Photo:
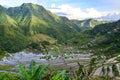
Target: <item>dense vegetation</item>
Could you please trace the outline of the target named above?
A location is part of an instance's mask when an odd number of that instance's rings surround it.
[[[38,41],[43,40],[47,41],[51,43],[51,41],[52,40],[52,41],[56,43],[56,41],[59,43],[67,43],[67,40],[71,39],[73,37],[80,32],[81,32],[82,28],[84,29],[87,24],[87,27],[85,28],[89,29],[89,27],[94,27],[95,25],[104,23],[105,22],[98,21],[91,19],[80,22],[81,21],[72,21],[68,19],[65,17],[61,17],[51,13],[51,12],[47,10],[43,7],[36,4],[29,3],[25,3],[18,7],[11,7],[7,9],[1,6],[0,7],[0,47],[4,49],[5,51],[10,52],[16,52],[20,51],[24,49],[32,42],[36,41],[32,39],[36,37],[34,36],[40,37],[41,35],[48,36],[50,37],[51,40],[50,40],[48,39],[43,39],[45,38],[42,36],[43,37],[39,38],[37,40]],[[82,24],[82,26],[78,25],[81,24]],[[79,22],[81,23],[78,23]]]
[[[74,45],[78,45],[79,48],[83,48],[86,49],[84,48],[88,49],[92,49],[97,51],[97,53],[102,53],[108,56],[117,54],[120,52],[120,31],[119,33],[120,27],[120,19],[119,21],[110,23],[103,24],[95,26],[96,27],[91,30],[87,30],[82,32],[78,34],[73,38],[70,40],[69,40],[70,42],[68,43],[73,43]]]
[[[63,71],[56,70],[52,70],[48,67],[50,66],[43,65],[35,66],[35,62],[33,60],[28,68],[27,69],[23,64],[19,63],[19,70],[17,74],[11,73],[0,73],[0,80],[53,80],[104,80],[110,80],[115,79],[116,76],[119,76],[119,73],[117,69],[116,64],[120,62],[119,61],[119,57],[116,59],[118,62],[112,63],[105,63],[106,59],[108,59],[119,54],[120,52],[120,20],[115,22],[108,23],[104,21],[99,21],[91,19],[86,20],[82,21],[74,20],[70,20],[65,17],[61,17],[51,13],[51,12],[47,10],[43,7],[35,4],[29,3],[25,3],[18,7],[11,7],[7,9],[1,6],[0,7],[0,59],[4,56],[9,56],[5,54],[8,52],[11,53],[22,51],[23,49],[35,51],[39,51],[43,53],[48,53],[48,49],[49,51],[52,46],[53,50],[51,53],[60,53],[59,49],[57,48],[61,48],[61,53],[63,53],[66,51],[63,48],[72,46],[76,48],[75,50],[91,51],[96,54],[97,54],[97,58],[93,57],[88,65],[82,65],[78,63],[79,67],[80,68],[76,71],[72,72],[72,71],[63,70]],[[100,77],[94,78],[93,75],[94,71],[100,67],[102,67],[102,76]],[[0,66],[0,69],[5,70],[6,70],[12,66],[8,65],[6,66]],[[107,75],[110,71],[110,66],[113,71],[113,77],[111,78]],[[62,47],[61,45],[59,46],[58,44],[62,44]]]
[[[41,33],[44,34],[48,35],[54,38],[58,39],[59,42],[61,42],[65,40],[66,39],[73,37],[77,32],[77,30],[75,29],[73,24],[66,18],[65,19],[56,15],[51,13],[41,6],[34,4],[29,3],[25,4],[22,4],[21,6],[12,8],[8,8],[7,12],[9,16],[11,16],[17,23],[22,30],[23,30],[24,34],[25,35],[30,36]],[[63,22],[65,21],[66,23]]]

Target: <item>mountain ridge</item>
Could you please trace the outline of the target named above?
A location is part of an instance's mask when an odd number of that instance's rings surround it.
[[[81,28],[83,30],[88,30],[93,28],[97,25],[107,23],[106,21],[99,21],[95,19],[88,19],[84,20],[70,20],[78,26],[80,27],[78,28]]]
[[[52,13],[41,6],[33,4],[28,3],[25,3],[18,7],[12,7],[7,9],[1,6],[0,7],[0,24],[1,22],[0,29],[0,48],[6,51],[11,52],[16,52],[20,51],[26,47],[26,46],[32,41],[28,38],[38,34],[45,34],[42,36],[45,36],[46,35],[56,39],[58,42],[62,43],[66,41],[66,39],[68,39],[74,36],[74,34],[78,33],[77,30],[72,27],[72,23],[70,23],[68,19],[66,19],[67,23],[62,23],[65,22],[61,20],[64,19]],[[56,41],[54,40],[50,39],[53,41]],[[40,38],[39,38],[40,40],[42,39]]]
[[[29,3],[25,3],[27,4],[22,4],[21,6],[13,8],[8,8],[8,14],[14,18],[20,25],[20,26],[24,26],[24,28],[26,27],[28,31],[30,31],[31,28],[32,30],[33,31],[31,32],[27,32],[30,33],[30,36],[32,32],[32,34],[33,35],[35,33],[40,33],[42,32],[44,35],[45,31],[44,33],[42,29],[46,30],[48,28],[54,28],[52,29],[56,28],[60,28],[61,29],[60,25],[61,26],[64,24],[60,22],[62,21],[60,21],[61,19],[60,17],[54,14],[52,14],[52,13],[41,6]],[[74,32],[77,32],[74,28],[70,30],[74,30]],[[39,30],[41,29],[41,31],[40,30],[39,32],[37,28],[39,27],[40,28]],[[69,27],[67,24],[65,27],[69,28]],[[36,9],[37,6],[37,11]],[[33,24],[36,23],[38,24]],[[69,25],[71,25],[70,23]],[[25,30],[24,32],[26,32]],[[15,14],[17,15],[14,15]],[[24,23],[25,22],[27,23]]]
[[[39,5],[30,3],[25,3],[20,6],[16,7],[11,7],[7,9],[1,6],[0,9],[1,9],[0,16],[1,16],[0,21],[1,19],[0,23],[2,23],[6,21],[7,23],[1,25],[0,29],[4,31],[0,31],[1,33],[0,38],[1,36],[1,39],[0,41],[9,40],[9,39],[11,40],[6,42],[8,43],[0,43],[0,47],[4,48],[6,51],[10,52],[15,51],[15,52],[23,49],[32,41],[28,39],[30,38],[28,37],[32,37],[36,35],[38,36],[42,36],[38,34],[43,34],[45,36],[50,36],[53,41],[53,39],[57,41],[59,42],[57,43],[63,43],[61,44],[67,43],[68,40],[74,37],[74,36],[82,31],[81,27],[79,25],[65,17],[61,17],[54,14],[47,10],[43,7]],[[16,44],[16,46],[13,45],[11,44],[15,44],[15,42],[19,42],[20,48]],[[10,45],[9,48],[6,46],[3,47],[3,45],[7,45],[5,44]],[[5,36],[1,35],[4,34],[7,33],[7,36]],[[11,36],[8,37],[8,35],[9,35]],[[11,50],[12,45],[13,47]],[[89,29],[88,26],[87,29]],[[41,38],[38,39],[40,40]],[[37,41],[39,42],[41,41]],[[3,37],[3,40],[2,38]],[[16,38],[18,39],[15,39]],[[22,44],[23,43],[25,44]],[[15,50],[14,48],[15,47]]]

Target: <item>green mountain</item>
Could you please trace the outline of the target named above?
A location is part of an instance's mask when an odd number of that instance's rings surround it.
[[[73,23],[71,23],[71,21],[64,17],[60,17],[54,14],[53,14],[49,11],[44,8],[43,7],[36,4],[29,3],[25,3],[18,7],[11,7],[7,9],[1,6],[0,7],[0,48],[8,52],[15,52],[20,51],[25,48],[25,47],[30,44],[27,44],[33,42],[37,40],[38,43],[39,41],[40,40],[47,40],[49,38],[48,42],[53,43],[57,41],[60,43],[66,43],[67,39],[69,39],[74,36],[74,35],[78,33],[78,31],[81,31],[77,25]],[[39,37],[39,39],[38,41],[38,38],[35,37]],[[34,38],[36,39],[33,39]]]
[[[4,7],[0,6],[0,25],[11,25],[15,27],[16,25],[17,27],[17,23],[6,13],[6,9]]]
[[[112,37],[111,36],[106,38],[106,31],[104,35],[103,33],[105,32],[103,31],[114,30],[113,28],[110,28],[117,25],[114,23],[109,23],[103,22],[105,21],[99,21],[91,19],[85,20],[84,21],[70,20],[69,19],[65,17],[61,17],[51,13],[51,12],[47,10],[43,7],[39,5],[30,3],[25,3],[18,7],[11,7],[7,9],[1,6],[0,7],[0,49],[10,52],[15,52],[20,51],[25,48],[29,45],[29,43],[35,42],[39,44],[40,41],[47,41],[51,43],[56,43],[56,41],[59,43],[66,43],[79,46],[82,46],[91,42],[92,41],[96,42],[96,44],[101,44],[105,41],[103,40],[107,40]],[[102,25],[98,25],[98,24],[103,24]],[[96,27],[94,28],[95,25],[97,25]],[[107,24],[104,24],[102,23],[106,23]],[[107,27],[110,26],[112,27]]]
[[[7,16],[6,9],[4,7],[0,6],[0,48],[6,51],[13,52],[14,52],[24,49],[27,42],[27,40],[24,35],[20,34],[22,33],[22,30],[17,26],[17,22],[8,15]]]
[[[70,40],[69,41],[70,44],[78,45],[80,47],[78,48],[90,49],[88,50],[93,49],[96,53],[103,54],[104,54],[108,56],[115,55],[120,53],[120,19],[119,21],[110,23],[103,24],[95,26],[92,30],[87,30],[82,32],[78,34],[73,38]]]
[[[19,27],[23,30],[25,35],[30,35],[30,36],[41,33],[44,34],[48,35],[54,38],[58,39],[59,42],[63,42],[67,39],[70,38],[76,34],[78,29],[73,27],[73,25],[77,27],[79,27],[72,23],[66,18],[67,19],[63,19],[63,17],[60,17],[54,14],[53,14],[49,11],[44,8],[43,7],[36,4],[29,3],[26,3],[22,4],[22,5],[18,7],[14,7],[8,8],[7,13],[18,23]]]
[[[88,30],[93,28],[97,25],[107,23],[106,21],[100,21],[92,19],[89,19],[85,20],[81,20],[83,21],[75,20],[70,20],[77,25],[77,27],[78,25],[80,29],[84,30]]]

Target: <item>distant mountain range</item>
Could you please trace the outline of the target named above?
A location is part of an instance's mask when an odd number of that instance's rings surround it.
[[[113,22],[119,20],[120,18],[120,13],[115,13],[113,14],[109,14],[105,16],[98,18],[98,20],[104,20],[109,22]]]
[[[86,30],[94,28],[96,25],[107,23],[107,21],[100,21],[92,19],[88,19],[86,20],[79,21],[77,20],[72,20],[70,21],[74,23],[78,26],[80,26],[78,27],[82,30]]]
[[[85,21],[69,20],[69,19],[65,17],[61,17],[54,14],[47,10],[43,7],[39,5],[30,3],[25,3],[18,7],[3,8],[5,7],[0,6],[0,48],[4,49],[6,51],[11,52],[15,52],[19,51],[23,49],[33,40],[30,39],[37,35],[37,37],[43,35],[47,37],[47,36],[51,37],[49,38],[56,41],[59,43],[65,43],[70,39],[83,30],[90,29],[96,26],[96,25],[106,23],[102,21],[97,21],[92,19],[84,20]],[[41,38],[40,39],[41,41]]]

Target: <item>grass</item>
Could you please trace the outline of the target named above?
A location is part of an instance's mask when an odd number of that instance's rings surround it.
[[[13,66],[9,65],[0,65],[0,70],[11,70],[9,69]]]
[[[0,55],[0,60],[5,56],[1,55]]]
[[[31,37],[30,36],[30,40],[35,41],[33,42],[38,42],[42,40],[43,41],[47,41],[51,43],[52,44],[56,43],[58,41],[56,40],[55,39],[43,34],[37,34],[35,35]]]
[[[47,26],[48,25],[44,20],[40,19],[33,15],[32,14],[31,24],[32,22],[31,26],[34,26],[32,25],[36,26],[37,23],[38,26],[41,25]]]
[[[0,80],[22,80],[20,79],[19,79],[19,75],[18,74],[14,74],[6,72],[0,72]]]

